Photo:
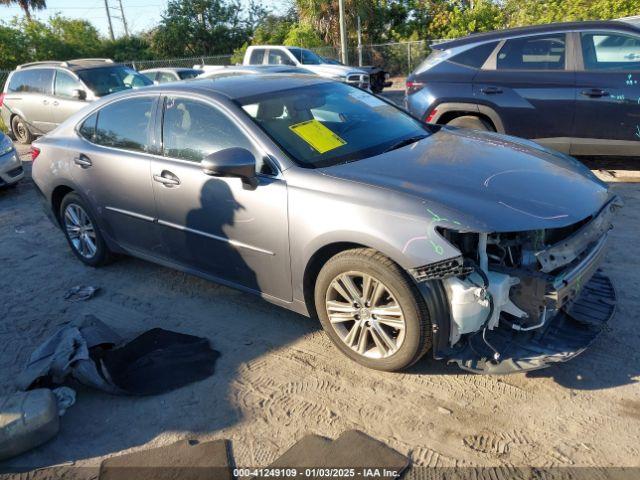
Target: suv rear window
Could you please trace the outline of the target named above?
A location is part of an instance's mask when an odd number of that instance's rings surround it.
[[[54,70],[52,69],[30,69],[26,70],[19,70],[14,73],[8,86],[8,92],[40,93],[47,94],[51,94]]]
[[[476,46],[452,57],[449,61],[459,64],[474,68],[481,68],[489,56],[497,46],[498,42],[497,41]]]
[[[565,34],[553,34],[549,35],[541,35],[530,37],[518,38],[507,40],[498,53],[496,66],[498,70],[507,70],[511,69],[520,70],[563,70],[565,67]]]

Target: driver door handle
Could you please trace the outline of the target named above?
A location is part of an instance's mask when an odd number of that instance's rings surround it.
[[[84,154],[80,154],[80,155],[74,158],[73,160],[75,164],[83,168],[88,168],[92,166],[92,161],[85,155]]]
[[[581,95],[586,96],[592,98],[597,98],[609,96],[609,92],[605,91],[606,90],[595,88],[591,88],[593,89],[586,90],[581,92]]]
[[[480,90],[482,93],[487,94],[499,94],[503,93],[503,90],[501,88],[493,86],[488,86],[490,87],[485,87]]]
[[[171,187],[180,185],[180,181],[178,177],[170,171],[163,170],[160,175],[153,175],[153,180],[166,186]]]

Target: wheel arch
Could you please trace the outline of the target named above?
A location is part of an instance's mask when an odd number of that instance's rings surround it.
[[[446,123],[458,117],[468,115],[480,118],[490,123],[498,133],[505,133],[504,125],[498,113],[492,108],[483,104],[471,103],[452,102],[435,105],[431,110],[437,110],[436,116],[432,119],[432,123]]]
[[[59,226],[61,226],[60,212],[60,208],[63,200],[65,196],[72,192],[76,192],[75,189],[66,184],[60,184],[53,189],[51,193],[50,204],[53,214],[58,223]]]

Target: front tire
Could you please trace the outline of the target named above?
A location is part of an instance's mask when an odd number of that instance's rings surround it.
[[[426,304],[413,282],[403,270],[389,258],[374,250],[365,248],[344,251],[331,258],[322,268],[317,278],[314,292],[316,312],[325,331],[337,347],[347,356],[366,367],[387,371],[401,370],[415,363],[428,351],[432,344],[431,325]]]
[[[15,115],[11,121],[11,128],[13,135],[16,140],[22,144],[31,144],[35,138],[33,134],[30,130],[26,122],[19,115]]]
[[[61,204],[59,213],[60,223],[66,238],[71,249],[75,256],[85,264],[94,267],[105,265],[111,260],[112,256],[106,244],[95,219],[79,195],[73,192],[66,195],[63,199]]]

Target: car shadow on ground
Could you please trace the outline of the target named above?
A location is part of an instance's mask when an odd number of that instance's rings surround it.
[[[171,269],[126,256],[102,269],[96,270],[80,265],[68,250],[51,251],[55,260],[80,278],[90,278],[98,284],[111,285],[88,302],[62,305],[54,314],[55,300],[51,302],[52,316],[58,319],[43,331],[42,339],[29,338],[30,331],[23,332],[25,344],[18,348],[25,351],[14,367],[19,370],[34,347],[28,343],[37,344],[56,331],[59,324],[85,314],[93,314],[127,339],[131,339],[143,331],[157,327],[207,338],[221,355],[210,378],[164,394],[152,396],[115,396],[82,386],[73,381],[67,383],[77,391],[77,402],[61,419],[61,431],[53,440],[18,457],[0,464],[0,471],[10,468],[25,471],[111,455],[147,444],[166,435],[174,436],[177,431],[185,438],[219,438],[221,432],[242,422],[242,400],[233,393],[243,368],[248,368],[267,353],[279,350],[321,328],[316,321],[278,307],[248,293],[238,291]],[[222,179],[212,179],[203,186],[200,198],[201,203],[214,199],[219,207],[226,206],[229,210],[218,214],[213,221],[206,208],[195,208],[186,215],[185,227],[205,225],[209,237],[178,231],[172,234],[173,245],[184,249],[184,262],[208,256],[208,264],[213,267],[226,266],[234,270],[246,288],[260,289],[256,275],[244,260],[245,252],[228,241],[227,233],[233,225],[236,212],[242,208]]]

